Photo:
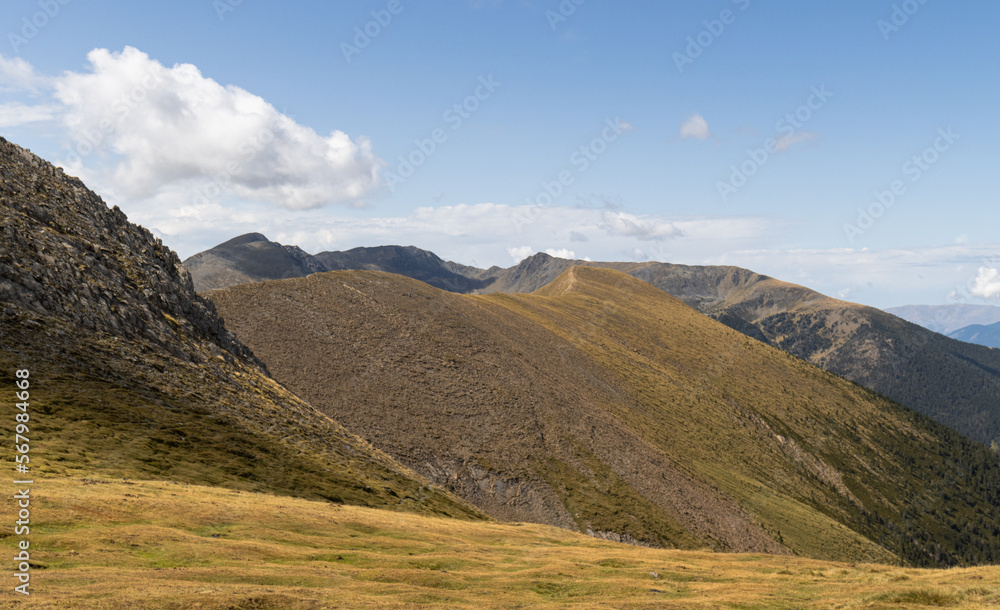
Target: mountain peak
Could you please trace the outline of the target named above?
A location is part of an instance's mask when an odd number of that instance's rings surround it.
[[[249,233],[236,237],[225,242],[218,247],[222,248],[230,247],[259,242],[270,242],[270,240],[264,235],[260,233],[255,232]]]

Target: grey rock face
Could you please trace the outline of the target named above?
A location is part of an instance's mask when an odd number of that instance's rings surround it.
[[[182,338],[198,338],[216,345],[224,359],[239,358],[262,367],[253,354],[225,329],[212,303],[196,294],[190,274],[182,267],[178,256],[147,230],[132,224],[118,207],[109,208],[100,197],[85,187],[82,182],[20,147],[0,137],[0,315],[12,319],[25,313],[58,317],[86,331],[108,333],[125,339],[147,341],[161,346],[187,360],[196,360],[195,350],[185,351]]]

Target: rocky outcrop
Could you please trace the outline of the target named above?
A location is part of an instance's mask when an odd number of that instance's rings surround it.
[[[0,138],[0,311],[11,317],[19,308],[41,316],[56,316],[84,330],[105,332],[127,339],[148,341],[173,351],[175,356],[190,361],[199,357],[193,350],[178,349],[176,338],[178,331],[203,339],[219,348],[218,355],[263,365],[224,326],[211,302],[195,294],[192,280],[175,253],[147,230],[131,223],[117,206],[110,208],[80,181],[16,145]]]
[[[376,450],[273,380],[258,359],[226,329],[213,304],[195,293],[192,280],[175,254],[145,229],[130,223],[118,208],[111,208],[80,182],[14,144],[0,138],[0,372],[0,381],[13,370],[30,369],[32,406],[45,417],[30,453],[33,476],[106,476],[161,479],[434,514],[482,518],[482,514]]]

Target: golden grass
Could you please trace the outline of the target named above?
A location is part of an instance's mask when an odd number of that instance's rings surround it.
[[[61,478],[39,481],[33,490],[33,594],[28,602],[14,593],[11,577],[0,595],[0,607],[119,608],[322,608],[361,607],[402,608],[422,605],[442,607],[785,608],[909,608],[926,607],[977,608],[1000,604],[1000,568],[920,570],[865,564],[847,564],[786,557],[655,550],[614,544],[548,526],[469,522],[167,482]],[[12,555],[16,539],[7,533],[0,552]]]

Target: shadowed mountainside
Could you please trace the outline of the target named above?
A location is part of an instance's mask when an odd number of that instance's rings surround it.
[[[612,270],[576,266],[533,294],[466,296],[447,293],[398,275],[357,271],[316,274],[306,278],[241,285],[209,293],[238,336],[258,354],[283,383],[408,466],[496,516],[570,527],[611,539],[680,548],[784,552],[839,559],[888,560],[895,555],[915,564],[947,564],[1000,559],[997,455],[899,405],[713,321],[647,283]]]
[[[167,479],[364,505],[468,517],[482,516],[478,511],[440,490],[346,430],[274,381],[257,358],[224,327],[212,303],[197,295],[177,256],[146,230],[130,223],[117,207],[112,209],[79,181],[17,146],[0,138],[0,375],[0,387],[14,388],[15,370],[30,370],[30,471],[35,477],[91,475]],[[11,464],[12,447],[6,444],[0,456]]]

